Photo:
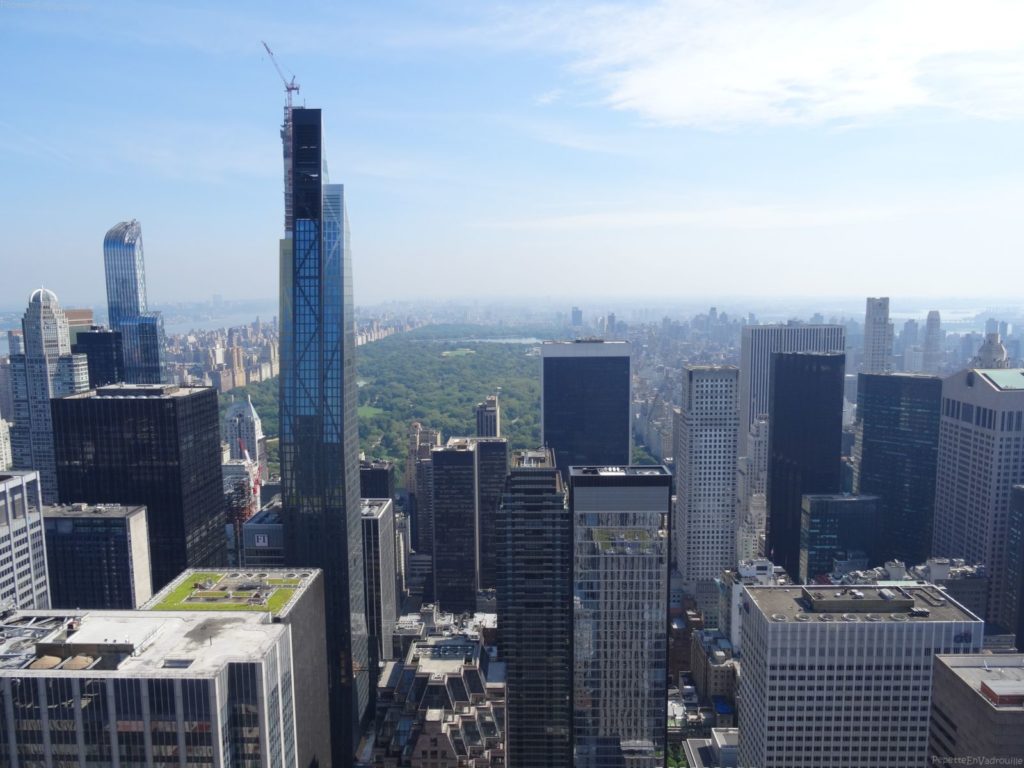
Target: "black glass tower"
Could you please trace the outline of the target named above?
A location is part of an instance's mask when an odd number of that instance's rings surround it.
[[[324,569],[333,766],[352,765],[360,724],[369,703],[368,635],[364,603],[352,276],[343,186],[327,183],[320,109],[291,109],[281,135],[286,143],[286,176],[291,182],[291,206],[286,195],[286,232],[281,244],[281,299],[280,450],[286,551],[289,565]]]
[[[879,556],[882,562],[897,559],[909,566],[923,563],[931,554],[942,386],[940,377],[911,374],[859,374],[858,381],[856,436],[854,451],[854,493],[880,496]]]
[[[432,500],[434,530],[433,553],[433,576],[434,598],[442,610],[456,614],[476,611],[477,575],[476,533],[477,515],[477,482],[476,447],[473,441],[452,439],[446,447],[433,449],[432,456],[433,495]]]
[[[360,480],[361,498],[368,499],[395,499],[395,486],[394,463],[386,460],[367,460],[360,463]]]
[[[801,504],[804,494],[832,494],[840,492],[844,368],[845,354],[775,353],[771,360],[767,497],[766,555],[777,565],[781,565],[794,581],[799,576]]]
[[[503,438],[475,438],[476,449],[478,502],[477,507],[477,550],[479,590],[489,590],[496,588],[495,558],[496,554],[496,540],[495,535],[496,519],[505,487],[509,464],[507,441]]]
[[[574,342],[550,342],[542,345],[542,442],[554,451],[557,466],[566,478],[569,466],[628,466],[631,459],[631,375],[630,348],[628,342],[609,342],[598,340],[578,340]]]
[[[71,347],[73,354],[86,354],[88,367],[89,387],[93,389],[124,381],[124,358],[121,332],[106,329],[99,326],[93,326],[89,331],[78,331],[76,341]]]
[[[74,503],[140,505],[147,506],[153,590],[159,590],[187,567],[219,567],[226,564],[225,518],[221,469],[220,432],[216,391],[210,388],[151,385],[116,385],[51,400],[59,497],[62,504]]]
[[[824,577],[826,583],[837,559],[845,559],[862,554],[870,568],[882,564],[878,559],[878,531],[879,499],[875,496],[858,496],[846,494],[813,494],[803,496],[800,534],[799,577],[801,583],[815,583]]]
[[[496,565],[499,644],[506,664],[506,760],[509,768],[556,768],[573,765],[573,586],[573,520],[566,506],[566,491],[550,450],[517,452],[513,454],[496,527],[497,560]]]

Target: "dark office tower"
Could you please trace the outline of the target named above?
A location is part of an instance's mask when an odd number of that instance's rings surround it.
[[[477,576],[477,482],[476,445],[472,441],[452,438],[446,447],[432,450],[434,540],[433,545],[433,569],[434,597],[444,611],[455,613],[472,612],[476,610]]]
[[[833,572],[835,559],[849,559],[856,553],[863,554],[871,568],[881,564],[877,556],[879,509],[879,498],[875,496],[857,496],[845,494],[814,494],[803,496],[800,535],[799,583],[813,583],[821,577],[827,577]]]
[[[671,501],[671,475],[661,466],[573,467],[570,474],[570,503],[574,534],[574,697],[575,765],[579,768],[608,768],[625,765],[650,766],[662,764],[666,747],[669,524]]]
[[[487,397],[485,401],[476,405],[476,437],[500,437],[500,407],[498,395],[496,394]]]
[[[368,499],[395,499],[395,488],[394,463],[388,460],[377,460],[365,460],[360,462],[360,480],[361,498]]]
[[[767,496],[766,556],[773,562],[782,566],[793,580],[799,575],[801,501],[802,495],[838,493],[840,489],[844,365],[845,354],[777,353],[772,355],[769,416],[769,462]]]
[[[52,608],[85,609],[136,609],[152,597],[152,588],[146,507],[137,506],[72,504],[44,508],[44,523]]]
[[[504,438],[477,438],[472,440],[476,445],[477,481],[478,498],[476,527],[477,533],[477,554],[478,588],[482,590],[494,589],[496,585],[495,563],[496,551],[495,531],[496,527],[496,518],[503,494],[509,465],[508,444]]]
[[[860,374],[858,378],[856,433],[854,448],[854,493],[880,496],[879,534],[878,538],[880,563],[896,559],[909,565],[923,563],[931,553],[942,382],[939,377],[911,374]]]
[[[572,518],[567,509],[565,489],[550,450],[514,452],[497,521],[497,612],[501,651],[506,664],[506,765],[510,768],[561,768],[573,765],[573,652],[573,535]]]
[[[1003,604],[1003,612],[1007,617],[1008,630],[1015,633],[1018,651],[1024,646],[1024,485],[1015,485],[1011,490],[1010,506],[1006,537],[1006,564],[1000,594],[996,596]]]
[[[352,280],[347,218],[342,185],[326,183],[320,109],[292,109],[281,135],[291,135],[291,159],[292,223],[281,243],[281,305],[280,450],[286,550],[289,564],[324,569],[333,766],[347,766],[352,764],[360,723],[369,702],[368,642],[363,583],[364,573],[362,556]]]
[[[143,384],[159,384],[163,379],[163,351],[164,339],[163,322],[160,313],[148,311],[143,248],[140,223],[135,219],[117,224],[106,233],[103,246],[109,321],[112,330],[121,332],[124,355],[124,378],[128,383]]]
[[[574,327],[578,327],[582,326],[583,322],[583,315],[582,311],[579,307],[573,306],[571,309],[571,325]]]
[[[60,503],[143,505],[147,506],[153,589],[160,589],[187,567],[216,567],[225,564],[226,548],[217,393],[212,388],[167,386],[115,385],[51,401]]]
[[[415,464],[415,494],[414,531],[416,543],[416,551],[420,554],[432,555],[434,550],[433,483],[433,464],[431,458],[417,460]]]
[[[76,342],[71,345],[72,354],[86,354],[88,370],[89,387],[93,389],[124,381],[124,358],[121,332],[106,329],[101,326],[93,326],[87,331],[79,331]]]
[[[568,468],[575,465],[627,466],[631,458],[631,366],[629,342],[586,339],[573,342],[546,342],[542,347],[542,442],[554,451],[557,465],[564,478],[568,476]]]

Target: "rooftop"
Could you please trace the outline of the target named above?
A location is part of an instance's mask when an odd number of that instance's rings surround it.
[[[0,677],[87,671],[90,677],[122,676],[126,674],[159,677],[209,677],[220,673],[228,662],[248,661],[261,657],[277,642],[286,627],[269,621],[266,614],[208,615],[191,612],[145,613],[134,611],[15,611],[0,620]]]
[[[272,506],[268,505],[258,512],[245,522],[245,525],[256,525],[260,524],[269,525],[283,525],[282,508],[280,504]]]
[[[553,469],[555,466],[553,455],[550,449],[535,449],[531,450],[523,450],[511,452],[510,460],[510,467],[515,469],[520,468],[546,468]]]
[[[570,466],[570,476],[606,476],[610,477],[619,476],[669,476],[670,474],[664,466],[658,465],[632,465],[628,466]]]
[[[361,499],[361,516],[364,518],[379,518],[392,503],[391,499]]]
[[[146,509],[145,505],[138,505],[126,506],[118,504],[96,504],[74,503],[76,504],[47,506],[43,508],[43,518],[125,518],[140,512],[145,513]]]
[[[948,621],[981,622],[979,618],[948,597],[946,593],[933,585],[908,584],[897,586],[866,585],[853,587],[750,586],[744,589],[752,604],[767,618],[776,623],[817,621],[874,622],[941,622]]]
[[[461,636],[453,637],[434,637],[412,643],[408,652],[407,663],[411,665],[418,665],[418,669],[433,675],[457,674],[463,666],[478,666],[482,647],[479,640]]]
[[[962,681],[1000,711],[1011,709],[1024,711],[1024,654],[953,654],[936,656],[937,663],[946,667]]]
[[[1024,390],[1024,369],[1018,368],[1014,369],[976,369],[976,372],[989,381],[992,385],[1001,390]]]
[[[141,610],[158,611],[239,611],[269,613],[278,616],[286,614],[295,598],[308,587],[320,572],[315,569],[276,569],[234,570],[230,569],[203,571],[189,569],[181,574],[143,606]]]
[[[118,383],[66,396],[62,399],[113,399],[136,398],[156,399],[163,398],[180,398],[187,397],[197,392],[210,389],[210,387],[149,384],[130,384]]]

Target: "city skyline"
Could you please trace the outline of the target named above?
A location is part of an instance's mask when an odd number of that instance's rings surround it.
[[[1024,107],[1019,91],[1020,10],[1006,3],[930,8],[926,25],[910,5],[812,12],[799,2],[775,11],[675,4],[530,3],[508,6],[410,1],[394,7],[314,5],[299,19],[257,3],[240,19],[225,7],[134,8],[4,4],[0,62],[22,74],[20,107],[0,122],[0,159],[24,183],[7,207],[23,226],[11,232],[1,262],[25,265],[26,253],[42,254],[13,278],[11,290],[25,296],[49,275],[63,275],[55,290],[71,306],[100,297],[98,238],[107,222],[137,217],[146,227],[154,305],[190,297],[199,270],[229,298],[266,294],[261,276],[274,273],[280,178],[274,129],[285,94],[260,41],[266,39],[285,71],[303,86],[297,103],[317,103],[335,117],[326,129],[337,173],[347,180],[360,233],[355,267],[361,303],[423,295],[472,295],[475,260],[485,256],[508,296],[537,293],[527,276],[542,268],[555,284],[573,279],[581,296],[607,293],[607,286],[636,295],[691,295],[707,292],[718,264],[728,261],[736,294],[984,295],[991,287],[986,272],[1010,268],[1022,244],[1012,203],[1024,189],[1024,165],[1014,150]],[[982,254],[990,268],[952,277],[945,267],[965,253]],[[637,255],[665,275],[653,284],[629,266]],[[45,227],[44,199],[65,209],[60,228]],[[124,98],[109,97],[114,82]]]

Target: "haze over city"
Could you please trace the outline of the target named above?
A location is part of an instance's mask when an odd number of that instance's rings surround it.
[[[324,108],[331,178],[348,189],[357,302],[468,296],[841,296],[1008,296],[1024,239],[1017,221],[1024,182],[1019,136],[1024,109],[1024,9],[1014,3],[892,3],[868,5],[530,2],[501,5],[462,2],[310,3],[288,10],[272,3],[159,5],[0,2],[0,64],[15,80],[0,122],[0,167],[11,182],[3,186],[5,300],[16,305],[44,282],[67,304],[102,304],[101,237],[112,223],[134,217],[143,222],[152,303],[222,296],[228,299],[275,297],[282,208],[280,138],[283,86],[261,43],[266,39],[286,74],[302,85],[297,101]]]

